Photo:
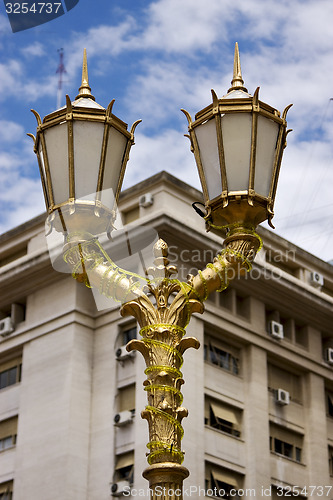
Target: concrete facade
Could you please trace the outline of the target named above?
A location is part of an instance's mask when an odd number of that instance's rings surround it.
[[[227,291],[209,297],[204,315],[195,314],[187,329],[187,335],[196,337],[201,343],[200,351],[188,350],[184,357],[184,406],[189,409],[189,417],[183,420],[185,463],[191,473],[185,484],[188,495],[196,499],[225,488],[226,494],[215,498],[281,498],[298,486],[302,498],[333,498],[333,267],[291,244],[270,231],[260,228],[263,247],[246,279],[235,280]],[[142,384],[145,378],[143,361],[138,353],[121,361],[115,355],[135,323],[129,318],[119,318],[119,304],[104,300],[95,302],[91,290],[74,281],[69,274],[56,272],[51,264],[45,240],[44,224],[45,216],[41,216],[0,236],[0,321],[0,451],[0,500],[105,500],[111,497],[111,486],[118,483],[118,490],[130,483],[133,494],[124,498],[146,498],[147,483],[140,475],[146,466],[147,423],[139,417],[147,399]],[[221,248],[221,237],[215,233],[206,233],[201,218],[191,209],[191,203],[200,200],[201,193],[163,172],[123,192],[120,207],[126,229],[144,227],[161,236],[169,245],[171,262],[178,265],[180,280],[202,268]],[[112,257],[121,255],[120,263],[138,272],[136,260],[124,255],[115,235],[114,243],[102,242]],[[139,198],[148,193],[152,194],[153,204],[140,207]],[[115,425],[114,416],[120,413],[127,418],[123,425]],[[141,253],[146,263],[151,250],[151,241]],[[8,325],[11,317],[13,332]]]

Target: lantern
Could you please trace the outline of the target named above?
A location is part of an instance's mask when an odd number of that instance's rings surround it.
[[[291,105],[286,108],[281,117],[279,111],[259,100],[259,87],[252,97],[245,88],[241,73],[238,45],[236,42],[232,86],[220,100],[212,89],[213,103],[196,114],[194,122],[187,111],[183,110],[189,122],[189,134],[202,186],[206,211],[204,215],[208,227],[230,227],[235,224],[253,228],[266,219],[272,227],[273,208],[283,151],[286,144],[286,114]]]
[[[89,85],[88,78],[86,50],[84,49],[82,76],[82,83],[74,103],[66,95],[66,106],[46,116],[42,122],[38,113],[32,109],[38,123],[36,139],[31,133],[35,144],[34,150],[37,155],[49,222],[56,230],[64,233],[82,230],[95,234],[111,230],[115,217],[116,207],[131,147],[134,142],[134,130],[139,121],[135,122],[129,132],[126,124],[112,113],[114,99],[106,109],[96,102]]]

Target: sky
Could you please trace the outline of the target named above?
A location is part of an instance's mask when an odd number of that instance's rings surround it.
[[[275,205],[275,232],[325,261],[333,260],[333,29],[333,2],[328,0],[240,0],[233,2],[222,0],[79,0],[78,4],[64,15],[40,26],[13,33],[2,1],[0,5],[0,234],[45,211],[38,168],[32,141],[25,133],[36,131],[36,121],[29,109],[34,108],[43,117],[57,108],[59,49],[63,49],[66,72],[63,78],[61,105],[65,105],[65,93],[75,100],[80,85],[83,48],[87,49],[90,86],[97,102],[105,107],[115,97],[114,114],[130,125],[139,118],[143,120],[136,130],[135,145],[132,149],[124,181],[124,189],[164,169],[199,190],[200,184],[194,159],[186,137],[187,121],[180,109],[184,108],[194,117],[195,113],[211,103],[211,88],[221,97],[227,93],[232,76],[235,41],[239,44],[242,72],[246,87],[251,95],[260,85],[260,99],[281,111],[289,104],[294,103],[288,114],[288,128],[292,129],[284,155]]]

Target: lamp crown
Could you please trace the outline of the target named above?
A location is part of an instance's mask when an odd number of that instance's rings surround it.
[[[82,78],[81,85],[79,89],[79,93],[76,97],[76,99],[83,98],[89,98],[95,101],[95,97],[91,94],[91,88],[89,85],[88,75],[87,56],[86,48],[84,48],[83,58],[82,73]]]
[[[234,90],[241,90],[245,92],[248,92],[246,88],[244,86],[244,81],[242,77],[240,60],[238,44],[236,41],[235,46],[234,59],[233,74],[233,78],[231,82],[231,86],[228,91],[228,93]]]

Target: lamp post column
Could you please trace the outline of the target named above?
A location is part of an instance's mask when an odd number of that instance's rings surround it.
[[[173,266],[169,265],[167,244],[160,239],[154,246],[155,265],[147,271],[153,277],[148,283],[149,292],[155,297],[155,305],[150,301],[129,301],[121,307],[121,314],[135,316],[141,327],[142,340],[133,340],[127,345],[127,350],[139,350],[143,356],[146,364],[144,388],[147,393],[148,404],[140,415],[147,420],[149,429],[148,458],[149,467],[144,470],[143,475],[148,481],[152,500],[178,500],[183,498],[183,481],[189,474],[188,470],[181,465],[184,455],[181,449],[181,440],[183,436],[182,420],[189,413],[182,405],[181,387],[184,382],[180,369],[183,362],[183,353],[190,347],[199,348],[199,341],[190,337],[183,338],[186,326],[193,312],[203,312],[203,305],[199,299],[189,299],[187,294],[181,294],[183,283],[170,277],[178,270]],[[169,299],[175,292],[179,295],[169,304]]]

